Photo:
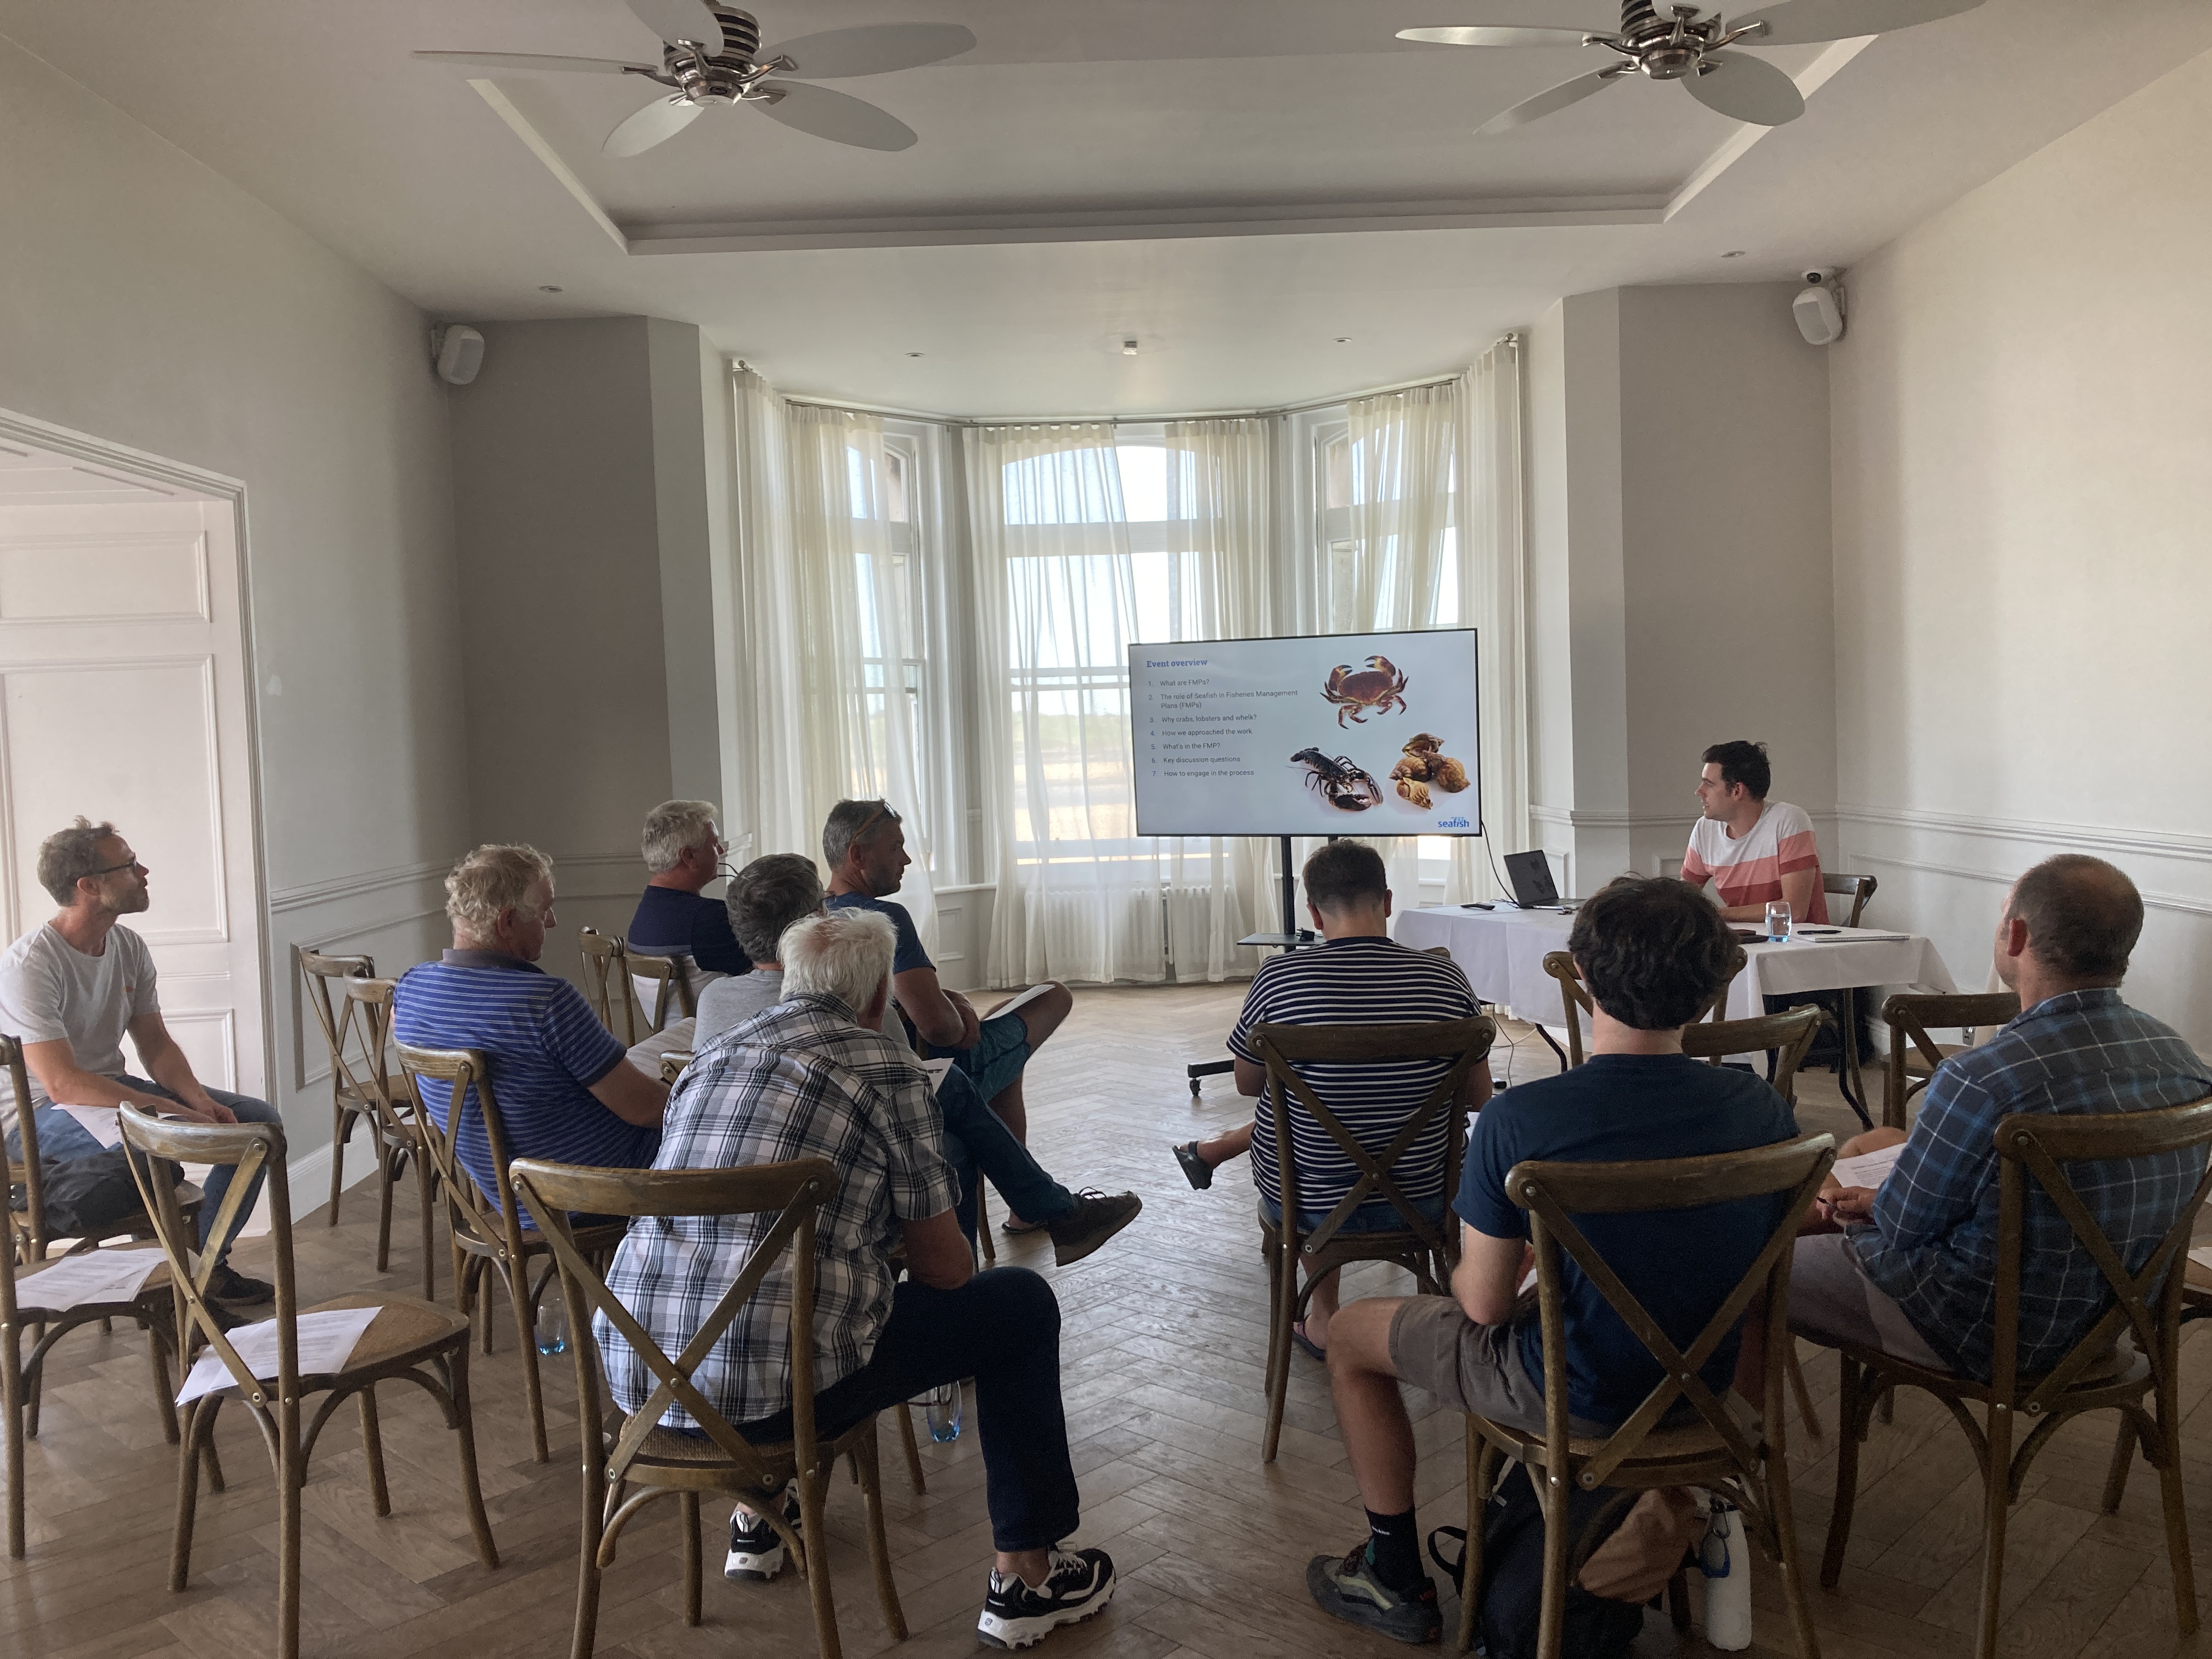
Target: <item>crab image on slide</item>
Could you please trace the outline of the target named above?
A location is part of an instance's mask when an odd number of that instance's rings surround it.
[[[1404,713],[1407,708],[1403,695],[1407,684],[1407,676],[1383,656],[1369,656],[1364,670],[1354,672],[1349,665],[1340,665],[1331,672],[1322,695],[1336,707],[1340,727],[1345,726],[1347,714],[1352,723],[1364,723],[1364,711],[1387,712],[1393,708]]]
[[[1309,747],[1295,753],[1291,758],[1293,764],[1303,764],[1308,769],[1305,781],[1333,805],[1347,811],[1364,811],[1382,802],[1382,793],[1373,776],[1346,757],[1330,757],[1318,748]]]

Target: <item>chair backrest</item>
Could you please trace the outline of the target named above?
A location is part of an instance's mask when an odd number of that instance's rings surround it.
[[[593,1310],[603,1313],[657,1382],[653,1392],[629,1415],[608,1455],[605,1479],[617,1486],[671,1404],[680,1405],[754,1488],[771,1480],[769,1462],[698,1390],[692,1376],[774,1268],[789,1254],[791,1294],[787,1313],[795,1468],[811,1470],[815,1461],[813,1313],[816,1213],[841,1185],[836,1165],[817,1158],[737,1169],[678,1170],[594,1169],[523,1159],[510,1167],[511,1196],[544,1220],[547,1242],[562,1278],[575,1364],[580,1434],[586,1447],[605,1444],[597,1345],[586,1339]],[[646,1217],[735,1216],[776,1212],[775,1222],[749,1251],[744,1267],[672,1359],[612,1292],[574,1241],[569,1213]]]
[[[1568,1037],[1568,1066],[1580,1066],[1584,1059],[1580,1019],[1593,1013],[1594,1003],[1572,954],[1565,950],[1547,952],[1542,959],[1543,970],[1556,980],[1561,987],[1563,1017]],[[1696,1017],[1696,1021],[1717,1021],[1727,1003],[1733,983],[1747,962],[1747,953],[1737,945],[1728,975]]]
[[[615,1024],[614,999],[618,994],[623,999],[625,1023],[628,1018],[629,996],[622,988],[623,961],[626,951],[620,937],[603,934],[587,926],[579,932],[579,945],[582,963],[586,1000],[594,1013],[611,1033],[623,1035]],[[635,1037],[626,1037],[626,1042],[635,1042]]]
[[[663,1032],[673,1011],[680,1008],[683,1018],[695,1017],[696,1011],[691,957],[684,953],[656,956],[623,945],[623,990],[632,1004],[626,1012],[628,1029],[636,1032],[631,1042]],[[652,987],[649,997],[641,988],[641,984]]]
[[[1507,1173],[1506,1195],[1529,1213],[1543,1348],[1547,1433],[1553,1469],[1565,1469],[1571,1437],[1563,1249],[1665,1373],[1634,1413],[1584,1462],[1576,1478],[1585,1489],[1601,1486],[1681,1398],[1686,1398],[1746,1470],[1757,1466],[1758,1455],[1740,1425],[1698,1374],[1763,1288],[1766,1297],[1766,1437],[1778,1457],[1783,1423],[1789,1273],[1796,1233],[1836,1156],[1833,1137],[1824,1133],[1737,1152],[1672,1159],[1607,1163],[1525,1161]],[[1686,1349],[1678,1347],[1592,1244],[1574,1218],[1595,1214],[1658,1213],[1785,1193],[1788,1203],[1762,1249]]]
[[[285,1414],[295,1421],[299,1405],[296,1304],[284,1133],[276,1125],[254,1123],[208,1124],[160,1118],[127,1104],[118,1110],[125,1157],[189,1322],[179,1346],[189,1353],[192,1329],[217,1354],[246,1401],[260,1415]],[[277,1322],[279,1364],[273,1390],[247,1368],[224,1334],[224,1325],[206,1301],[206,1287],[219,1260],[215,1251],[200,1251],[199,1228],[184,1217],[177,1198],[177,1164],[184,1163],[234,1167],[236,1171],[211,1224],[210,1237],[225,1237],[255,1184],[254,1176],[265,1173],[274,1251],[275,1317]]]
[[[1823,892],[1828,896],[1850,896],[1852,902],[1848,918],[1841,925],[1854,927],[1859,927],[1866,906],[1878,888],[1877,878],[1871,875],[1852,874],[1823,872]]]
[[[373,958],[366,955],[334,955],[302,948],[299,956],[310,1003],[325,1040],[335,1091],[360,1103],[392,1126],[400,1114],[394,1105],[385,1035],[389,1026],[390,992],[383,994],[373,1041],[368,1005],[350,993],[352,985],[366,981],[389,988],[394,981],[377,979]]]
[[[2185,1249],[2201,1208],[2212,1191],[2212,1161],[2141,1268],[2130,1271],[2062,1166],[2144,1157],[2212,1145],[2212,1097],[2171,1108],[2124,1113],[2014,1115],[2001,1121],[1995,1132],[1996,1150],[2001,1161],[1992,1380],[1993,1397],[2037,1419],[2064,1390],[2106,1355],[2124,1329],[2131,1331],[2136,1348],[2150,1363],[2162,1391],[2175,1377]],[[2067,1223],[2075,1243],[2094,1261],[2113,1301],[2104,1314],[2023,1396],[2018,1369],[2018,1334],[2027,1191],[2031,1178]]]
[[[2014,992],[1966,994],[1899,993],[1887,999],[1881,1012],[1889,1031],[1887,1115],[1900,1127],[1905,1125],[1905,1108],[1911,1095],[1926,1087],[1945,1055],[1930,1034],[1935,1030],[2002,1025],[2018,1015],[2021,1003]],[[1918,1079],[1908,1079],[1908,1054],[1917,1049],[1929,1074]]]
[[[4,1164],[8,1188],[24,1184],[27,1194],[27,1209],[18,1212],[0,1201],[0,1215],[5,1216],[5,1232],[0,1237],[11,1260],[19,1253],[27,1265],[45,1260],[47,1242],[45,1226],[43,1182],[35,1116],[20,1039],[0,1036],[0,1064],[5,1064],[20,1136],[20,1157],[0,1156],[0,1164]]]
[[[420,1105],[404,1072],[395,1074],[390,1062],[390,1038],[396,981],[367,976],[345,981],[347,1007],[356,1013],[360,1047],[364,1056],[361,1072],[346,1066],[345,1080],[371,1107],[386,1130],[420,1143],[424,1134]]]
[[[421,1103],[416,1132],[429,1153],[448,1198],[448,1223],[454,1233],[490,1248],[502,1245],[519,1257],[522,1249],[522,1224],[507,1178],[509,1161],[503,1124],[496,1104],[489,1058],[479,1049],[422,1049],[403,1042],[396,1044],[401,1067]],[[476,1110],[483,1121],[493,1167],[499,1176],[496,1192],[485,1194],[460,1160],[458,1151],[466,1112]],[[424,1078],[447,1082],[451,1088],[443,1125],[418,1086]]]
[[[1497,1034],[1493,1022],[1480,1015],[1458,1020],[1388,1024],[1258,1024],[1250,1039],[1268,1070],[1267,1087],[1276,1115],[1275,1146],[1285,1231],[1297,1230],[1301,1203],[1291,1117],[1294,1102],[1335,1143],[1358,1172],[1351,1188],[1305,1239],[1304,1250],[1319,1250],[1370,1198],[1388,1199],[1426,1248],[1451,1261],[1457,1258],[1456,1229],[1431,1223],[1405,1197],[1395,1177],[1395,1165],[1441,1119],[1445,1122],[1445,1195],[1455,1193],[1467,1136],[1467,1109],[1460,1098],[1474,1066],[1486,1059]],[[1341,1122],[1294,1068],[1297,1062],[1341,1065],[1369,1064],[1436,1059],[1449,1062],[1421,1104],[1408,1115],[1382,1152],[1370,1152]]]
[[[1794,1079],[1818,1030],[1832,1019],[1822,1008],[1808,1004],[1772,1014],[1736,1020],[1698,1022],[1683,1029],[1683,1053],[1719,1066],[1730,1054],[1777,1051],[1771,1085],[1783,1097],[1795,1106]]]

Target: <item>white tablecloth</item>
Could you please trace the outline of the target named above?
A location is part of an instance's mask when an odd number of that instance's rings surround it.
[[[1397,917],[1394,936],[1413,949],[1445,945],[1483,1001],[1503,1005],[1519,1018],[1559,1029],[1563,1018],[1559,985],[1542,970],[1542,958],[1548,951],[1565,949],[1573,918],[1555,911],[1481,910],[1454,907],[1412,910]],[[1927,937],[1842,928],[1833,934],[1803,938],[1784,944],[1746,944],[1747,967],[1732,985],[1726,1015],[1734,1019],[1765,1013],[1765,995],[1860,986],[1953,992],[1956,988],[1936,947]]]

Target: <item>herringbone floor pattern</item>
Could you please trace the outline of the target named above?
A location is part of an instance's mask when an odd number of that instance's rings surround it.
[[[1261,1464],[1265,1277],[1242,1165],[1203,1194],[1188,1191],[1166,1146],[1244,1115],[1225,1078],[1191,1101],[1182,1065],[1218,1054],[1241,986],[1084,992],[1072,1021],[1033,1063],[1030,1101],[1038,1152],[1066,1182],[1142,1192],[1146,1213],[1115,1243],[1064,1273],[1039,1243],[1000,1241],[1000,1257],[1051,1276],[1064,1307],[1064,1396],[1085,1505],[1081,1540],[1113,1551],[1123,1583],[1109,1612],[1041,1650],[1073,1659],[1246,1659],[1382,1655],[1393,1646],[1325,1620],[1308,1604],[1302,1577],[1310,1554],[1348,1547],[1364,1526],[1320,1366],[1296,1358],[1281,1457]],[[32,1531],[29,1560],[0,1565],[0,1653],[25,1659],[236,1659],[271,1650],[276,1510],[265,1453],[243,1416],[228,1413],[220,1436],[230,1491],[202,1501],[191,1589],[173,1595],[164,1588],[176,1464],[154,1420],[141,1342],[82,1331],[61,1346],[48,1381],[44,1431],[27,1457]],[[315,1460],[307,1499],[304,1648],[330,1659],[488,1659],[565,1652],[573,1601],[576,1492],[568,1362],[547,1363],[551,1464],[531,1462],[514,1329],[501,1303],[498,1353],[472,1367],[483,1483],[503,1565],[487,1574],[471,1550],[445,1431],[416,1391],[386,1390],[382,1410],[394,1514],[374,1517],[350,1413],[334,1421]],[[1968,1655],[1978,1572],[1978,1480],[1964,1437],[1927,1401],[1909,1396],[1871,1439],[1850,1564],[1838,1594],[1815,1594],[1827,1659]],[[2063,1433],[2036,1465],[2013,1526],[2002,1652],[2039,1659],[2117,1659],[2199,1651],[2173,1631],[2154,1482],[2139,1467],[2119,1516],[2097,1510],[2110,1429],[2093,1420]],[[629,1531],[605,1588],[598,1650],[613,1659],[812,1651],[806,1596],[793,1574],[768,1587],[728,1585],[709,1567],[703,1627],[684,1627],[674,1505]],[[925,1446],[929,1492],[911,1494],[887,1436],[886,1490],[913,1659],[969,1653],[991,1547],[973,1430],[948,1447]],[[304,1216],[296,1237],[304,1298],[359,1288],[416,1289],[419,1268],[403,1224],[389,1277],[373,1273],[374,1188],[349,1194],[338,1229]],[[832,1499],[833,1570],[846,1652],[858,1657],[891,1650],[868,1583],[856,1492],[841,1480]],[[1463,1520],[1460,1425],[1417,1395],[1423,1528]],[[1816,1564],[1832,1487],[1832,1361],[1808,1361],[1831,1435],[1814,1442],[1790,1425],[1804,1552]],[[2212,1583],[2212,1413],[2189,1419],[2190,1480],[2200,1585]],[[1772,1570],[1757,1565],[1758,1654],[1790,1652]],[[1850,1128],[1830,1079],[1816,1073],[1803,1086],[1808,1127]],[[1493,1069],[1517,1080],[1553,1069],[1549,1053],[1525,1030]],[[1651,1614],[1638,1652],[1709,1651]],[[2212,1376],[2198,1333],[2187,1368],[2192,1410]],[[1379,1267],[1354,1279],[1349,1294],[1396,1291],[1403,1276]]]

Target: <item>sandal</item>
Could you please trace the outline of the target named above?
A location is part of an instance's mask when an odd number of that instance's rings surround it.
[[[1199,1141],[1195,1140],[1174,1146],[1172,1151],[1192,1188],[1203,1190],[1210,1188],[1213,1175],[1213,1167],[1204,1160],[1198,1153]]]
[[[1006,1236],[1018,1237],[1047,1231],[1049,1224],[1046,1222],[1021,1221],[1010,1218],[1001,1224],[1000,1231]]]
[[[1293,1323],[1291,1328],[1291,1340],[1298,1349],[1314,1359],[1325,1364],[1327,1361],[1327,1350],[1313,1342],[1306,1334],[1304,1320]]]

